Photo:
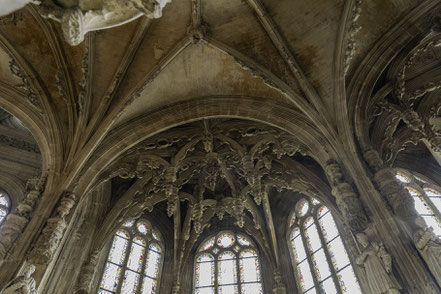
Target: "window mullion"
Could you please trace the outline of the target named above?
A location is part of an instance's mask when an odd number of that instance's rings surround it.
[[[314,214],[314,219],[318,232],[322,245],[328,264],[328,266],[331,272],[331,275],[338,293],[342,294],[343,293],[341,289],[340,283],[339,283],[337,274],[333,264],[332,259],[329,252],[329,249],[323,234],[322,228],[319,223],[317,219],[317,214]],[[338,235],[337,237],[332,240],[335,240],[340,235]]]
[[[435,216],[438,220],[439,221],[441,221],[441,212],[439,211],[438,210],[430,198],[422,188],[421,187],[422,193],[421,195],[426,202],[432,210]]]
[[[236,275],[238,288],[239,294],[241,294],[242,293],[240,277],[240,273],[239,258],[237,254],[238,253],[235,253],[236,259]],[[236,239],[237,241],[237,236]],[[239,251],[240,253],[240,250]]]
[[[300,229],[300,235],[302,239],[307,257],[307,261],[310,267],[310,271],[312,275],[314,282],[314,283],[316,290],[319,290],[320,289],[320,285],[318,280],[316,270],[314,265],[312,261],[312,257],[309,246],[308,246],[305,235],[305,231],[304,226],[301,226]],[[306,290],[308,289],[303,289]]]
[[[116,293],[120,293],[121,291],[123,280],[124,274],[125,274],[128,261],[130,253],[130,250],[133,242],[132,238],[132,234],[130,234],[130,238],[131,237],[128,243],[127,249],[126,249],[124,261],[122,265],[122,269],[119,278],[118,276],[118,281],[119,281],[117,289],[115,292]]]
[[[149,253],[149,245],[151,244],[144,239],[146,246],[144,249],[144,254],[141,269],[140,276],[140,280],[136,290],[136,293],[141,293],[142,284],[144,277],[145,269],[147,261],[147,257]]]

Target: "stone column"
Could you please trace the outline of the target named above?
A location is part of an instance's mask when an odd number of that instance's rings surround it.
[[[18,206],[14,212],[8,215],[4,223],[0,228],[0,260],[4,260],[7,254],[13,246],[15,242],[30,220],[33,211],[36,205],[37,201],[44,189],[47,176],[45,175],[40,178],[35,178],[28,180],[26,187],[28,192],[24,200]]]

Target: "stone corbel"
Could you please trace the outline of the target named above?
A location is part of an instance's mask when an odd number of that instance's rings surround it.
[[[73,193],[67,192],[62,198],[59,205],[56,209],[55,215],[48,219],[45,227],[37,240],[33,249],[30,253],[28,260],[32,263],[38,265],[47,265],[52,259],[58,247],[67,226],[65,218],[69,213],[71,209],[75,204],[76,198]]]

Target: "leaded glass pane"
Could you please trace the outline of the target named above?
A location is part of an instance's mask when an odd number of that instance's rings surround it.
[[[250,240],[246,237],[242,235],[238,234],[240,235],[237,235],[237,241],[238,241],[240,245],[245,246],[252,246],[252,244]]]
[[[142,269],[142,265],[144,257],[145,247],[136,243],[132,243],[132,244],[127,264],[127,268],[128,268],[139,273]]]
[[[247,258],[241,258],[239,259],[240,269],[240,280],[242,283],[245,282],[256,282],[260,280],[260,268],[259,263],[257,257],[251,257]]]
[[[102,279],[100,286],[100,289],[104,289],[112,291],[116,290],[118,286],[118,278],[121,272],[121,267],[118,266],[114,264],[108,262],[105,267]]]
[[[241,259],[242,258],[253,257],[257,257],[257,254],[255,250],[251,249],[247,249],[243,250],[240,254]]]
[[[220,285],[219,288],[219,294],[238,294],[238,286],[236,285],[225,285],[227,286]]]
[[[207,287],[205,288],[200,288],[196,289],[195,294],[215,294],[215,288],[213,287]]]
[[[135,293],[138,283],[139,285],[140,274],[134,272],[129,270],[126,270],[124,276],[121,291],[122,294],[130,294]]]
[[[134,222],[133,220],[129,220],[131,221],[127,221],[122,225],[125,227],[129,228],[133,226]]]
[[[116,235],[112,244],[110,251],[108,260],[116,264],[121,265],[123,264],[127,247],[129,240],[125,239],[120,236]]]
[[[203,250],[208,250],[212,248],[213,248],[215,241],[215,237],[213,237],[208,240],[202,245],[200,250],[205,251]]]
[[[196,275],[195,286],[198,287],[210,286],[214,285],[215,277],[214,260],[211,256],[211,261],[199,262],[196,263]],[[203,258],[206,259],[208,258]]]
[[[301,288],[305,291],[314,286],[314,282],[310,268],[309,264],[308,264],[307,260],[305,260],[298,265],[298,276],[301,284]]]
[[[1,208],[0,209],[0,223],[4,221],[3,220],[6,218],[7,214],[7,211],[5,209]]]
[[[311,251],[312,252],[314,252],[320,248],[321,248],[321,241],[318,233],[317,228],[312,218],[309,218],[307,222],[305,222],[305,227],[307,227],[305,231],[305,236],[307,244]]]
[[[217,245],[222,248],[227,248],[231,246],[235,241],[235,238],[233,234],[228,232],[226,233],[224,233],[218,236]]]
[[[243,284],[242,287],[242,293],[245,294],[263,294],[262,287],[261,283],[251,283],[249,284]]]
[[[144,294],[154,294],[156,293],[157,281],[149,277],[145,276],[144,277],[141,289],[141,293]]]
[[[306,252],[304,246],[303,241],[300,235],[300,231],[297,227],[294,231],[298,232],[298,233],[295,238],[291,241],[293,251],[292,249],[296,262],[297,263],[299,263],[303,261],[306,257]]]
[[[410,183],[410,178],[403,174],[398,172],[396,175],[396,178],[403,183]]]
[[[159,266],[160,260],[160,254],[150,249],[148,251],[146,262],[145,271],[145,275],[152,278],[156,278],[158,273]]]
[[[146,234],[148,231],[148,225],[144,222],[141,221],[137,223],[137,230],[142,234]]]
[[[237,271],[236,273],[237,268],[236,261],[234,253],[230,252],[225,252],[221,254],[220,254],[218,260],[219,258],[218,265],[218,279],[219,285],[228,284],[233,284],[237,283]]]
[[[0,193],[0,205],[2,205],[6,207],[9,207],[9,204],[8,200],[5,195]]]
[[[328,210],[326,213],[322,214],[321,218],[319,219],[319,223],[322,229],[322,231],[326,241],[330,241],[339,235],[338,230],[332,216],[331,212]]]
[[[332,241],[328,244],[328,248],[335,268],[337,271],[341,269],[350,263],[350,261],[348,257],[345,249],[341,239],[340,236]]]
[[[342,287],[343,293],[351,294],[355,294],[362,293],[352,267],[353,266],[349,266],[338,272],[339,282]]]
[[[296,208],[295,210],[298,217],[302,217],[307,213],[309,208],[309,204],[307,200],[306,199],[303,199],[299,200],[296,206]]]
[[[149,249],[158,253],[161,253],[161,249],[159,245],[155,243],[152,243],[149,245]]]
[[[426,194],[430,199],[435,206],[439,213],[440,211],[441,213],[441,193],[433,189],[428,188],[424,189],[424,190]]]
[[[334,283],[331,277],[321,283],[321,286],[323,293],[330,294],[336,294],[338,293]]]
[[[313,263],[317,271],[318,280],[321,281],[325,279],[331,275],[331,274],[327,260],[323,249],[321,249],[312,255],[312,257]]]

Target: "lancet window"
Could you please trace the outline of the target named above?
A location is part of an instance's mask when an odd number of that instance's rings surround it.
[[[246,236],[242,234],[229,231],[224,231],[207,239],[200,247],[195,261],[194,280],[194,293],[199,294],[212,294],[216,293],[229,294],[263,294],[261,278],[260,262],[257,249],[252,241]]]
[[[360,287],[344,245],[333,217],[330,211],[316,199],[307,197],[303,197],[296,203],[295,208],[290,218],[289,243],[293,265],[296,276],[299,293],[362,293]]]
[[[162,255],[163,251],[159,235],[152,227],[148,221],[142,219],[135,221],[128,221],[115,233],[101,280],[99,285],[98,294],[114,293],[141,294],[153,294],[157,293],[162,261]]]
[[[1,191],[0,192],[0,226],[4,222],[10,210],[10,200],[7,194]]]
[[[396,177],[404,186],[409,192],[414,199],[415,207],[416,210],[425,221],[427,225],[433,228],[433,231],[436,235],[441,236],[441,188],[436,185],[431,183],[428,181],[404,171],[397,171]]]

